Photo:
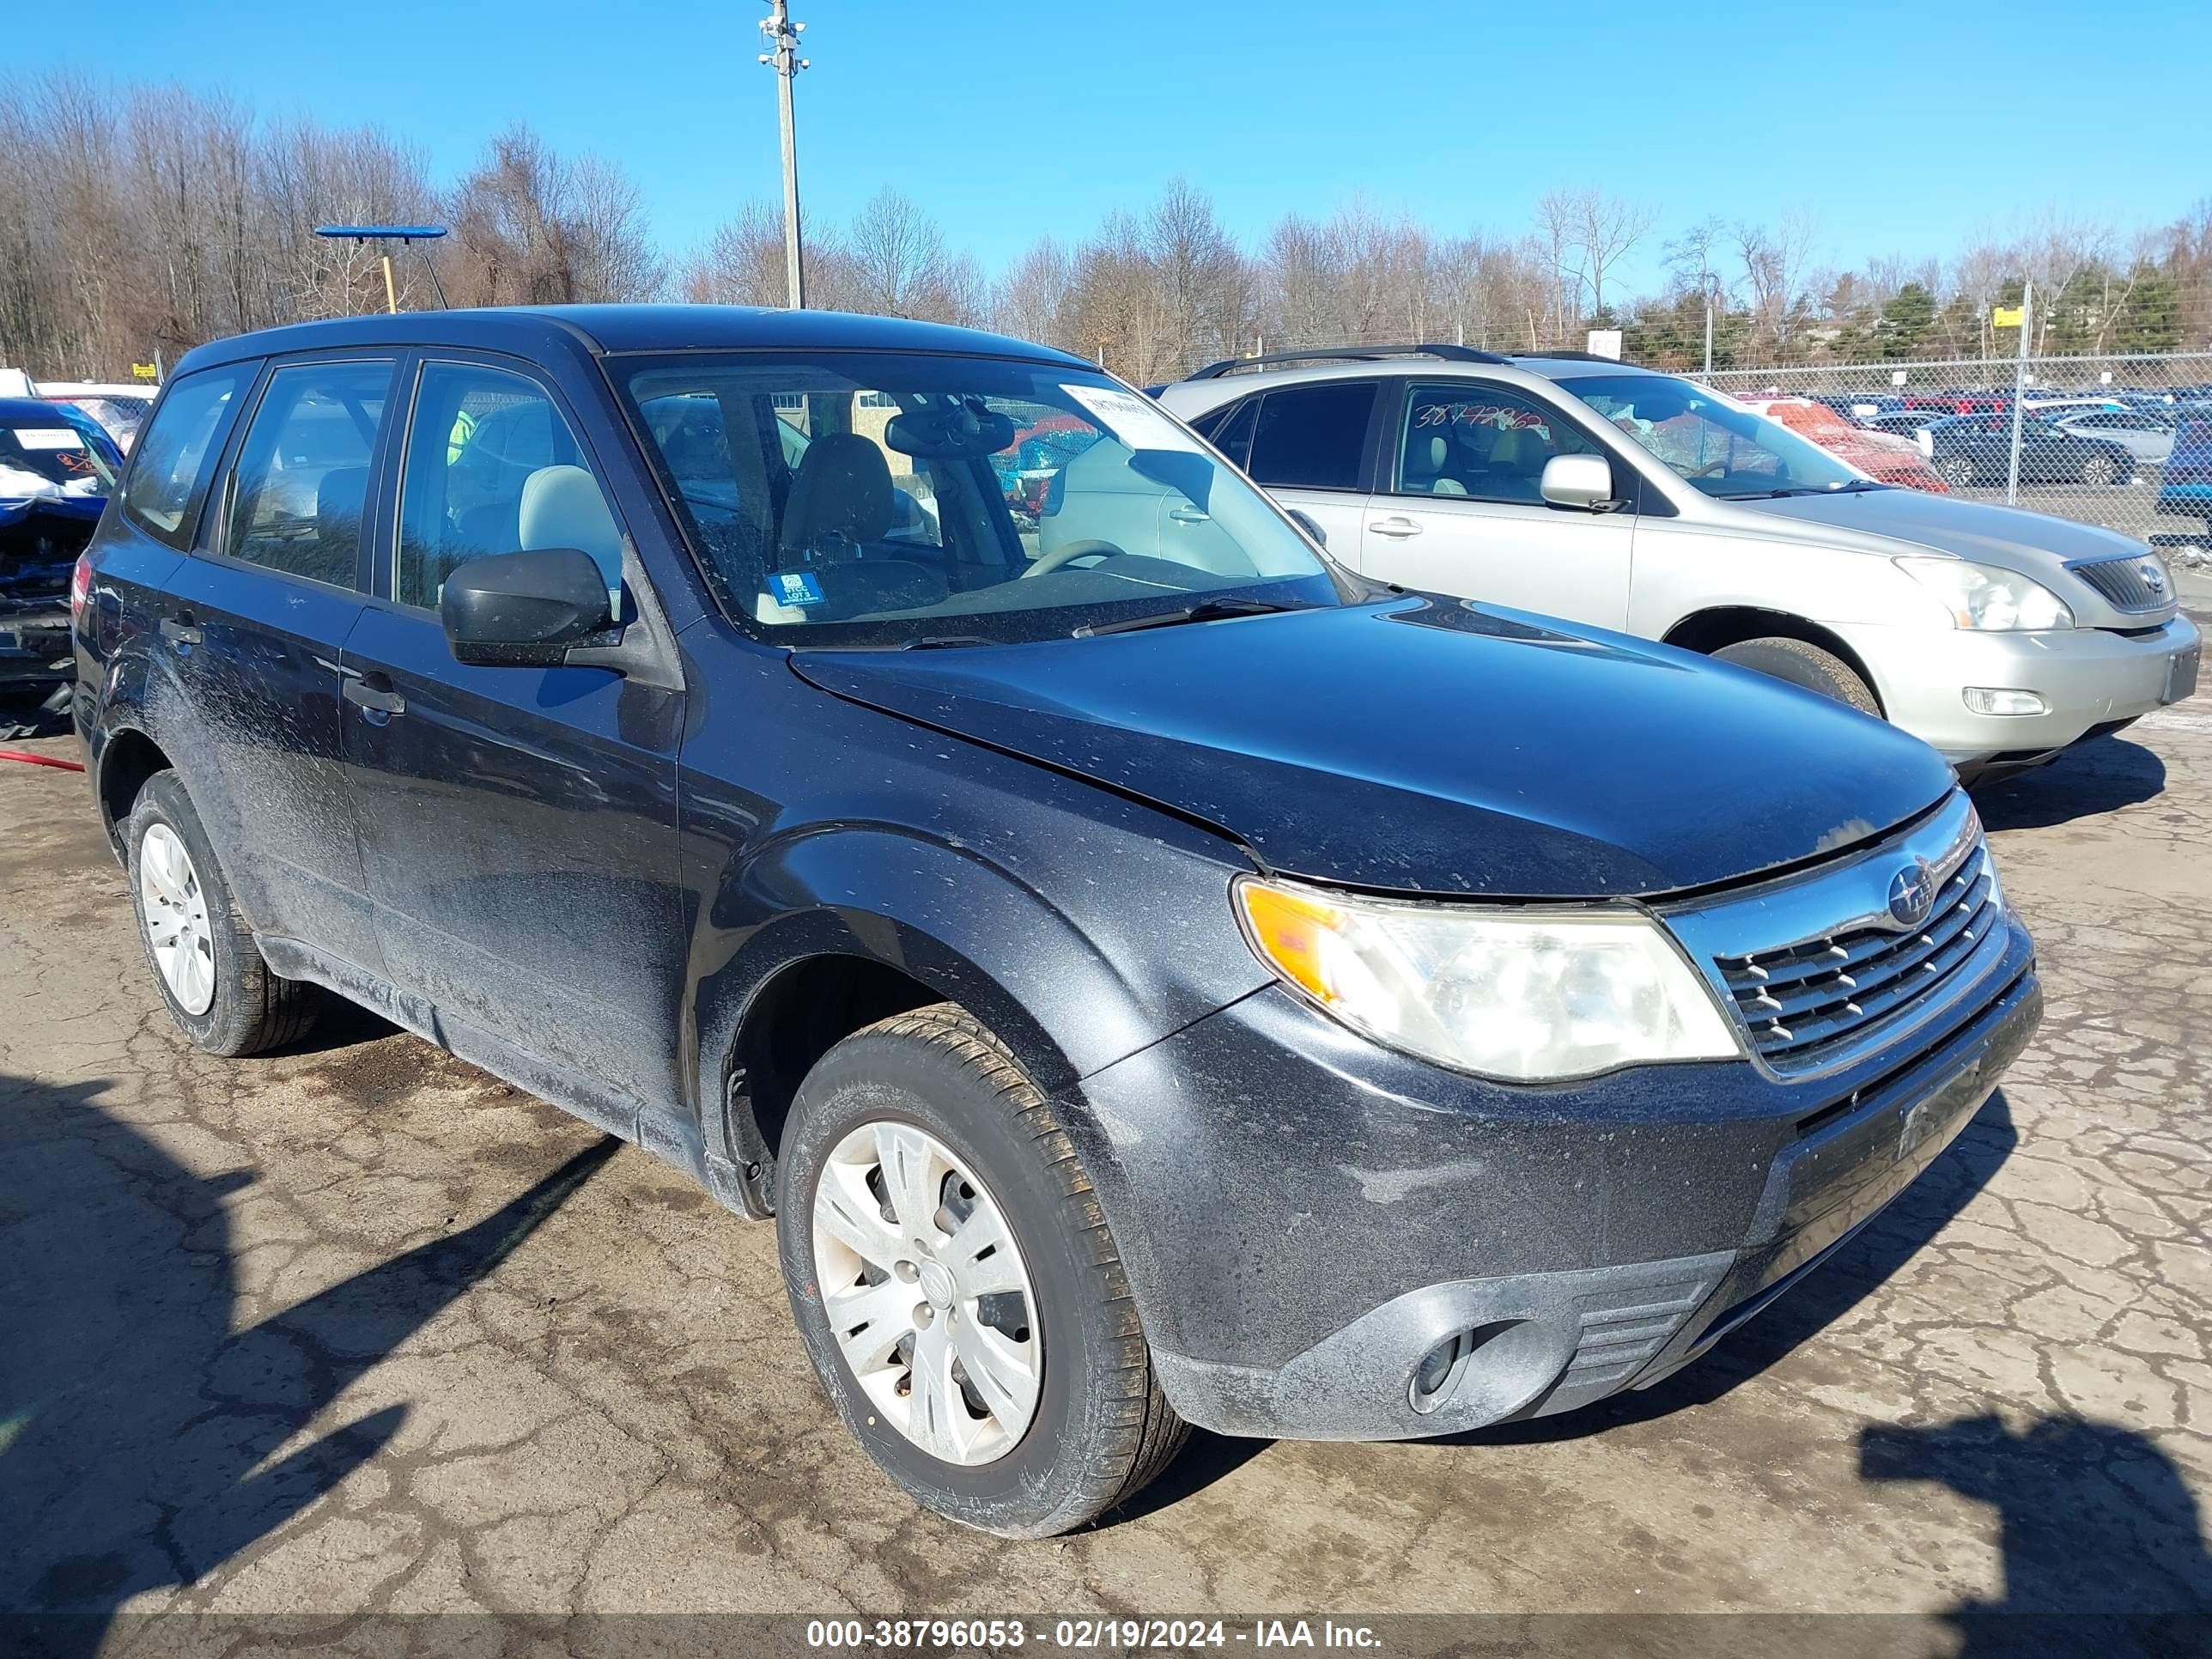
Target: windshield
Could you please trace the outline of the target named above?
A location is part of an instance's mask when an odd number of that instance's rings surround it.
[[[1578,377],[1564,383],[1566,388],[1693,486],[1717,499],[1740,499],[1876,488],[1864,474],[1777,422],[1687,381],[1660,374]]]
[[[57,410],[51,417],[42,416],[0,423],[0,495],[14,497],[47,495],[104,497],[112,491],[115,475],[106,454],[67,416]]]
[[[983,643],[1044,639],[1232,598],[1260,605],[1334,605],[1351,596],[1323,559],[1251,484],[1152,404],[1089,370],[931,354],[825,353],[772,357],[754,352],[630,360],[617,368],[686,534],[728,609],[787,645],[850,647]]]

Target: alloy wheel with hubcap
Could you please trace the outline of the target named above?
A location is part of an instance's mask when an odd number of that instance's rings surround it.
[[[811,1247],[828,1322],[842,1357],[878,1413],[911,1443],[946,1463],[973,1467],[1000,1459],[1018,1444],[1036,1417],[1042,1380],[1043,1346],[1034,1284],[1005,1212],[978,1173],[940,1139],[913,1123],[878,1119],[844,1134],[821,1167],[812,1204]]]
[[[170,994],[188,1014],[204,1015],[215,1000],[217,981],[214,945],[205,893],[184,842],[166,823],[149,824],[140,844],[139,895],[150,952]]]

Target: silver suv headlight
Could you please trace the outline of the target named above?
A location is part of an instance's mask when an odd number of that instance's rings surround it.
[[[1905,556],[1893,561],[1899,568],[1936,595],[1959,629],[1992,631],[2027,631],[2074,628],[2076,621],[2069,608],[2051,591],[2024,575],[1996,567],[1942,557]]]
[[[1638,1061],[1735,1059],[1742,1052],[1733,1029],[1704,981],[1658,923],[1637,912],[1522,909],[1376,899],[1284,881],[1243,878],[1235,888],[1241,920],[1255,954],[1289,984],[1339,1019],[1378,1042],[1458,1070],[1516,1082],[1582,1078]]]

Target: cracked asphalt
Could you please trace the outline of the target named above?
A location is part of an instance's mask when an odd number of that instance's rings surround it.
[[[1972,1649],[1978,1616],[2025,1611],[2144,1613],[2212,1611],[2203,1509],[2212,1492],[2212,697],[2201,697],[1980,797],[2010,896],[2038,937],[2049,1009],[2040,1035],[1961,1140],[1844,1255],[1705,1360],[1655,1390],[1568,1418],[1449,1441],[1368,1447],[1200,1440],[1136,1511],[1066,1540],[1008,1544],[920,1513],[874,1472],[817,1394],[786,1310],[771,1230],[725,1214],[679,1174],[367,1015],[333,1017],[300,1053],[227,1063],[187,1048],[162,1013],[79,775],[0,764],[0,1612],[76,1611],[76,1650],[129,1650],[130,1617],[167,1609],[283,1616],[310,1632],[377,1613],[847,1612],[1877,1613],[1913,1616],[1913,1651]]]

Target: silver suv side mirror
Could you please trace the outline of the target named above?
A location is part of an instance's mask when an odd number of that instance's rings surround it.
[[[1542,500],[1553,507],[1595,512],[1607,511],[1619,505],[1613,495],[1612,467],[1606,458],[1593,454],[1554,455],[1545,465],[1539,485]]]

